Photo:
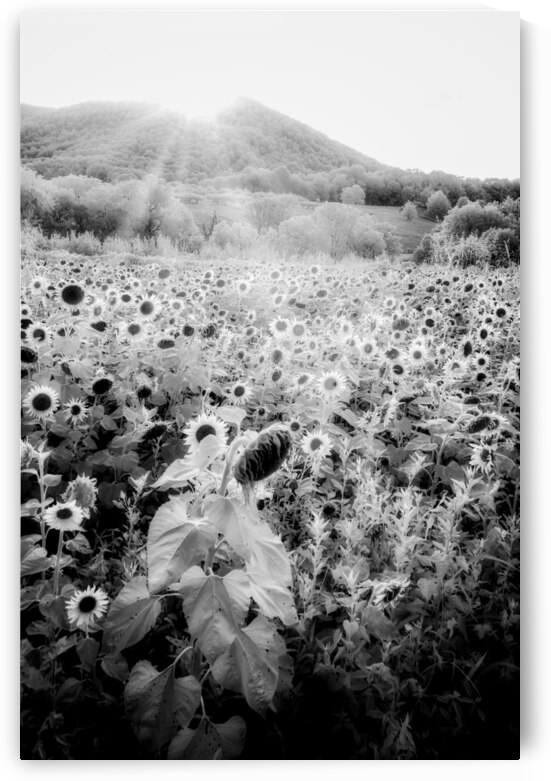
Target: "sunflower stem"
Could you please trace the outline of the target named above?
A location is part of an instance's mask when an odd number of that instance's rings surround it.
[[[60,570],[61,553],[63,542],[63,532],[64,531],[60,530],[59,535],[58,545],[56,559],[56,563],[54,573],[54,598],[57,597],[58,593]]]

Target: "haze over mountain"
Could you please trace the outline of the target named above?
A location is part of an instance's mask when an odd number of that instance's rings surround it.
[[[42,108],[23,104],[21,108],[21,161],[47,178],[67,174],[87,174],[89,168],[105,167],[104,178],[111,180],[127,175],[140,177],[145,173],[154,173],[168,180],[197,181],[203,178],[240,172],[247,166],[275,169],[282,165],[295,173],[313,173],[358,164],[370,171],[384,167],[380,163],[294,120],[249,99],[241,99],[213,121],[187,118],[182,114],[160,109],[155,105],[132,103],[85,103],[65,108]]]
[[[401,206],[411,199],[423,207],[432,192],[442,190],[453,204],[461,196],[488,201],[518,196],[518,180],[464,178],[440,171],[428,173],[391,167],[330,138],[304,124],[248,98],[241,98],[212,120],[188,119],[182,114],[152,104],[90,102],[62,108],[47,108],[22,104],[21,109],[21,163],[46,179],[74,175],[86,176],[106,182],[118,182],[153,175],[167,182],[179,182],[188,187],[240,188],[255,192],[295,193],[313,201],[340,200],[344,188],[358,184],[364,191],[366,204]]]

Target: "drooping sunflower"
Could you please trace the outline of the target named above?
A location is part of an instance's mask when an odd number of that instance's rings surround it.
[[[99,372],[93,380],[92,383],[92,392],[97,396],[101,396],[109,392],[113,385],[113,379],[109,376],[103,373],[104,372]]]
[[[68,616],[70,623],[83,630],[88,631],[95,628],[95,622],[103,617],[107,610],[108,604],[108,597],[105,591],[98,587],[88,586],[84,591],[80,590],[75,591],[66,606]]]
[[[59,404],[59,394],[53,387],[46,385],[34,385],[27,393],[23,402],[23,408],[27,414],[34,418],[44,420],[52,417]]]
[[[57,503],[47,508],[44,513],[44,520],[49,527],[63,532],[70,531],[79,531],[82,526],[83,514],[82,509],[78,507],[75,500],[71,500],[63,503]]]

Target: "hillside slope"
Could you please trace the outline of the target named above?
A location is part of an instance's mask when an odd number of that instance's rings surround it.
[[[273,170],[282,167],[293,173],[302,174],[331,171],[340,167],[358,165],[368,171],[383,169],[383,165],[301,123],[249,99],[241,99],[213,121],[189,120],[183,115],[146,104],[108,103],[87,103],[56,109],[22,105],[21,110],[21,162],[47,178],[73,173],[97,177],[107,181],[153,173],[169,181],[198,182],[203,179],[237,173],[249,166]]]

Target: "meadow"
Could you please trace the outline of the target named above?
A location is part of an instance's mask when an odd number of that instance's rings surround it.
[[[329,264],[323,257],[278,262],[225,255],[206,264],[194,256],[141,258],[128,252],[89,257],[60,250],[27,252],[21,272],[22,442],[22,607],[22,758],[27,759],[509,759],[518,757],[519,609],[519,267],[497,269],[352,260]]]

